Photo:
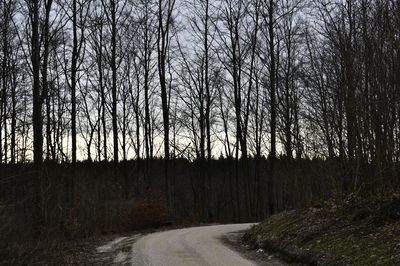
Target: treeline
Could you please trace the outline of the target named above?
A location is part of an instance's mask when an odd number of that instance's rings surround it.
[[[345,169],[346,182],[342,184],[345,189],[357,189],[366,185],[382,189],[400,182],[394,166],[400,158],[400,1],[256,0],[180,0],[70,0],[2,0],[0,5],[1,27],[0,162],[4,164],[35,162],[36,194],[41,196],[47,182],[42,175],[42,161],[71,162],[74,166],[78,160],[101,161],[114,161],[114,176],[124,175],[128,179],[126,162],[130,159],[149,161],[157,157],[163,157],[167,200],[172,207],[173,190],[170,159],[183,158],[198,162],[205,188],[211,181],[210,164],[212,158],[225,157],[247,162],[251,158],[270,157],[271,163],[265,189],[271,205],[276,196],[275,159],[279,154],[288,158],[318,158],[339,160]],[[250,194],[251,171],[244,167],[240,175],[244,181],[244,193]],[[74,177],[66,185],[73,199]],[[362,170],[372,165],[368,178]],[[277,206],[270,205],[268,209],[272,213]]]
[[[87,236],[104,232],[116,232],[124,229],[136,230],[166,222],[173,223],[180,217],[190,222],[197,221],[226,223],[260,221],[269,215],[269,198],[266,192],[266,181],[269,174],[270,160],[264,159],[249,159],[247,163],[226,159],[212,160],[208,167],[211,173],[210,182],[206,185],[198,167],[200,162],[193,162],[183,159],[178,159],[171,162],[170,173],[173,188],[171,198],[173,212],[168,213],[165,198],[166,185],[163,176],[164,168],[162,159],[155,159],[151,161],[128,161],[125,166],[130,177],[127,183],[123,175],[113,178],[113,162],[78,162],[76,166],[76,174],[74,190],[76,196],[72,208],[68,202],[69,192],[65,189],[74,170],[71,164],[45,163],[42,177],[48,179],[48,186],[43,193],[44,219],[46,228],[51,228],[54,232],[60,230],[68,235]],[[339,199],[344,170],[340,170],[340,161],[280,159],[275,162],[277,171],[275,184],[276,198],[274,202],[276,211],[307,206],[328,198],[333,193]],[[2,165],[13,177],[11,182],[4,183],[0,188],[0,218],[2,222],[0,231],[5,246],[10,239],[22,238],[32,230],[32,226],[36,223],[36,209],[34,180],[25,174],[33,169],[32,163],[21,165]],[[245,168],[251,173],[248,181],[242,173]],[[246,193],[246,181],[251,193]],[[150,165],[150,171],[146,172],[146,164]],[[125,199],[126,194],[134,197]],[[171,217],[161,217],[167,213]]]

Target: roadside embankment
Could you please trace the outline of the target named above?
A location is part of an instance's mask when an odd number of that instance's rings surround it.
[[[253,227],[244,235],[243,240],[254,248],[260,248],[275,253],[288,262],[312,265],[400,265],[400,196],[395,194],[388,197],[377,197],[366,199],[352,194],[340,202],[332,200],[316,204],[312,207],[280,213],[272,216],[262,223]]]

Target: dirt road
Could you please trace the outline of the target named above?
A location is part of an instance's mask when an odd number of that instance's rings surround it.
[[[193,265],[210,266],[245,266],[256,265],[255,263],[244,258],[239,254],[223,244],[220,238],[230,233],[247,229],[253,224],[233,224],[231,225],[221,225],[197,227],[169,231],[156,233],[145,236],[137,241],[132,247],[132,253],[131,257],[132,265],[137,266],[189,266]]]

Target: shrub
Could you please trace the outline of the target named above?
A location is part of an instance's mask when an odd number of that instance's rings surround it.
[[[115,219],[115,223],[121,231],[139,230],[157,227],[164,225],[170,222],[172,218],[166,206],[160,197],[152,195],[145,195],[123,203],[121,205],[118,213]]]

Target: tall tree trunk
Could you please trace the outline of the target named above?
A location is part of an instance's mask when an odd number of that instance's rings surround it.
[[[150,166],[150,162],[153,158],[152,145],[152,139],[150,109],[150,102],[149,87],[151,55],[152,51],[151,50],[151,46],[149,38],[149,29],[148,6],[146,6],[145,23],[146,23],[145,27],[144,46],[144,86],[145,116],[144,126],[145,148],[146,157],[145,160],[145,179],[148,187],[151,187],[151,174],[149,174]]]
[[[130,184],[127,173],[127,147],[126,143],[127,129],[127,104],[128,94],[124,92],[123,91],[122,108],[122,143],[123,163],[123,172],[124,184],[125,190],[124,188],[125,194],[125,199],[128,199],[129,197],[130,188]],[[129,85],[129,90],[131,89]]]
[[[165,169],[164,176],[165,174],[166,195],[168,204],[171,209],[172,207],[171,186],[170,182],[169,173],[169,161],[170,157],[169,144],[170,146],[169,139],[170,126],[169,115],[169,94],[167,90],[166,69],[167,59],[170,41],[169,38],[170,29],[172,21],[172,14],[175,4],[175,0],[167,0],[167,8],[163,4],[163,0],[159,0],[158,11],[158,25],[157,40],[158,62],[158,69],[161,92],[162,108],[163,121],[164,135],[164,151]],[[164,13],[166,13],[166,17],[164,19]]]
[[[108,161],[107,140],[107,134],[106,113],[106,96],[105,87],[103,81],[103,57],[102,59],[103,53],[103,26],[101,23],[99,30],[99,45],[97,53],[97,59],[99,79],[99,83],[101,98],[101,123],[103,134],[103,143],[104,161]]]
[[[3,43],[3,49],[2,72],[2,96],[0,108],[2,108],[2,122],[0,119],[0,124],[3,123],[4,131],[4,162],[7,163],[7,152],[8,154],[7,145],[7,140],[8,136],[7,131],[7,91],[9,75],[9,65],[8,67],[9,55],[8,46],[9,42],[8,37],[9,17],[7,4],[4,0],[3,3]],[[1,135],[0,138],[0,147],[1,145]],[[0,157],[0,164],[2,160]],[[1,126],[0,129],[1,132]]]
[[[275,175],[276,147],[276,122],[277,118],[276,105],[276,73],[275,44],[274,15],[275,11],[274,6],[274,1],[270,0],[268,10],[268,26],[269,42],[270,64],[270,69],[269,73],[270,81],[270,89],[271,119],[270,123],[271,135],[270,162],[270,172],[268,188],[269,204],[269,214],[273,214],[275,211],[275,181],[274,183]]]
[[[43,155],[43,144],[42,123],[43,125],[42,116],[42,105],[40,89],[40,47],[39,24],[39,0],[31,0],[29,4],[29,8],[31,20],[32,33],[31,34],[31,57],[33,76],[33,112],[32,116],[33,130],[34,162],[35,177],[35,196],[36,218],[37,225],[39,225],[43,222],[42,217],[42,208],[41,185],[41,175]]]
[[[209,73],[210,69],[209,62],[209,22],[210,18],[209,9],[210,9],[209,0],[205,0],[205,12],[204,29],[205,27],[204,36],[204,54],[205,62],[204,69],[205,67],[204,80],[206,94],[205,97],[206,104],[205,117],[207,153],[207,172],[206,187],[209,192],[211,189],[211,165],[212,159],[211,136],[211,93]],[[212,206],[210,206],[210,201],[207,207],[208,212],[208,216],[209,222],[213,220]]]
[[[42,75],[42,93],[41,98],[43,103],[44,98],[46,101],[46,114],[47,118],[46,131],[46,159],[50,159],[51,142],[51,127],[50,120],[51,122],[50,113],[51,113],[50,108],[50,99],[48,79],[48,72],[49,50],[49,27],[50,13],[52,2],[52,0],[45,1],[45,19],[42,32],[43,36],[43,50],[44,48],[43,55],[43,63],[41,67]]]
[[[71,113],[71,126],[72,144],[71,142],[72,148],[72,158],[73,178],[75,178],[76,172],[77,151],[76,134],[77,136],[76,125],[76,99],[77,71],[78,49],[77,25],[77,0],[73,0],[72,7],[72,17],[73,39],[72,55],[71,62],[71,106],[72,104]]]
[[[114,166],[114,177],[117,178],[117,168],[119,159],[118,150],[118,135],[117,112],[117,70],[116,59],[117,39],[116,41],[117,35],[116,8],[116,4],[115,0],[111,0],[111,47],[111,60],[112,82],[112,118],[113,132]]]
[[[17,78],[16,75],[16,71],[17,71],[14,65],[13,66],[13,71],[12,69],[13,75],[13,83],[11,87],[11,115],[11,164],[15,164],[16,162],[16,148],[17,150],[16,143],[16,126],[17,118],[16,120],[17,115],[17,111],[16,88],[16,82]]]
[[[153,158],[152,149],[152,142],[151,138],[152,138],[151,128],[150,105],[149,85],[150,75],[150,67],[152,50],[151,46],[149,24],[149,9],[148,2],[146,2],[145,11],[145,17],[144,19],[146,24],[144,31],[144,59],[143,63],[144,71],[144,88],[145,98],[144,96],[145,104],[145,117],[144,126],[146,162],[146,169],[145,173],[148,174],[148,160]]]

